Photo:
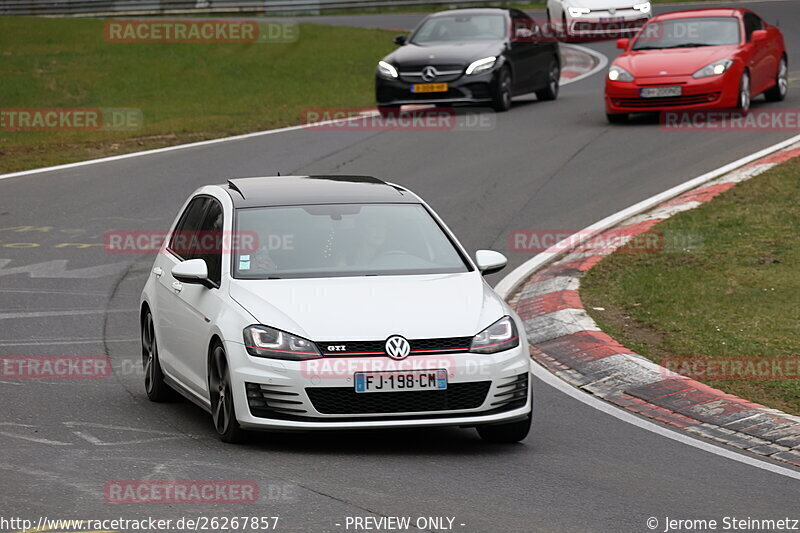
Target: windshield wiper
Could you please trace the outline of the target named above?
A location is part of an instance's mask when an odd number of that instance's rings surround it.
[[[634,47],[632,51],[649,50],[678,49],[679,48],[716,46],[712,44],[702,43],[685,43],[676,45],[668,46],[650,46]]]
[[[696,47],[702,47],[713,46],[713,45],[705,43],[685,43],[683,44],[675,45],[673,46],[665,47],[665,49],[685,48]]]

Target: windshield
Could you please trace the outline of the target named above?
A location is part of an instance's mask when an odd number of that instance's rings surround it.
[[[631,50],[683,48],[711,46],[734,45],[740,43],[740,28],[739,19],[734,17],[694,17],[688,18],[660,21],[655,21],[645,25],[639,33]]]
[[[500,15],[474,15],[470,16],[460,15],[430,17],[426,20],[414,34],[409,42],[416,44],[429,44],[453,42],[503,40],[506,35],[506,23],[504,17]]]
[[[242,250],[234,252],[234,278],[259,279],[445,273],[466,272],[470,270],[455,246],[426,209],[420,204],[338,204],[238,209],[236,216],[237,234],[257,236],[256,251]]]

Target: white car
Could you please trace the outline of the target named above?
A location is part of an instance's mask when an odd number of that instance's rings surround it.
[[[154,401],[169,401],[176,391],[212,413],[215,428],[224,442],[239,442],[247,429],[284,430],[353,429],[435,426],[475,427],[486,441],[513,442],[525,439],[531,425],[530,358],[522,322],[482,277],[505,267],[506,258],[496,251],[478,251],[474,262],[433,210],[409,190],[368,176],[243,178],[198,189],[185,203],[156,259],[141,296],[142,353],[147,396]]]
[[[568,38],[580,37],[591,38],[620,38],[630,36],[638,31],[652,16],[652,9],[650,1],[636,0],[547,0],[547,18],[552,27],[558,29]]]

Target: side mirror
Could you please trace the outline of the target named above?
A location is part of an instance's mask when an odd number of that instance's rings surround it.
[[[173,277],[178,281],[189,284],[200,284],[208,287],[210,284],[208,277],[208,271],[206,263],[203,259],[191,259],[177,264],[173,267],[171,272]]]
[[[507,265],[507,258],[502,254],[498,252],[490,250],[480,250],[476,252],[476,264],[483,275],[493,274],[502,270]]]
[[[630,40],[631,39],[625,38],[621,38],[616,41],[616,48],[623,50],[627,50]]]
[[[762,42],[766,40],[768,36],[768,32],[765,30],[757,30],[752,33],[751,38],[752,42]]]
[[[407,42],[408,37],[405,35],[397,35],[394,39],[394,43],[400,46],[405,45]]]

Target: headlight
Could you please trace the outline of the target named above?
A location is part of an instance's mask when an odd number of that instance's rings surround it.
[[[468,75],[475,74],[489,70],[493,67],[496,62],[496,56],[491,56],[472,62],[467,68],[465,73]]]
[[[270,327],[259,325],[253,325],[246,328],[243,333],[245,346],[248,353],[253,356],[298,361],[322,357],[315,344],[308,340]]]
[[[472,341],[470,351],[474,353],[489,354],[502,351],[519,346],[519,336],[514,322],[509,316],[505,316],[475,336]]]
[[[734,62],[729,59],[725,59],[710,64],[694,73],[693,78],[702,78],[724,74]]]
[[[643,3],[637,4],[633,6],[633,9],[639,11],[643,13],[649,13],[651,10],[651,4],[650,2],[647,2]]]
[[[378,73],[382,76],[388,78],[398,78],[398,72],[394,66],[384,61],[379,61],[378,66]]]
[[[570,16],[575,17],[580,17],[584,15],[588,15],[591,11],[589,8],[579,7],[569,7],[568,9]]]
[[[618,66],[615,65],[610,68],[608,75],[608,79],[612,81],[630,82],[634,80],[634,76],[626,70]]]

